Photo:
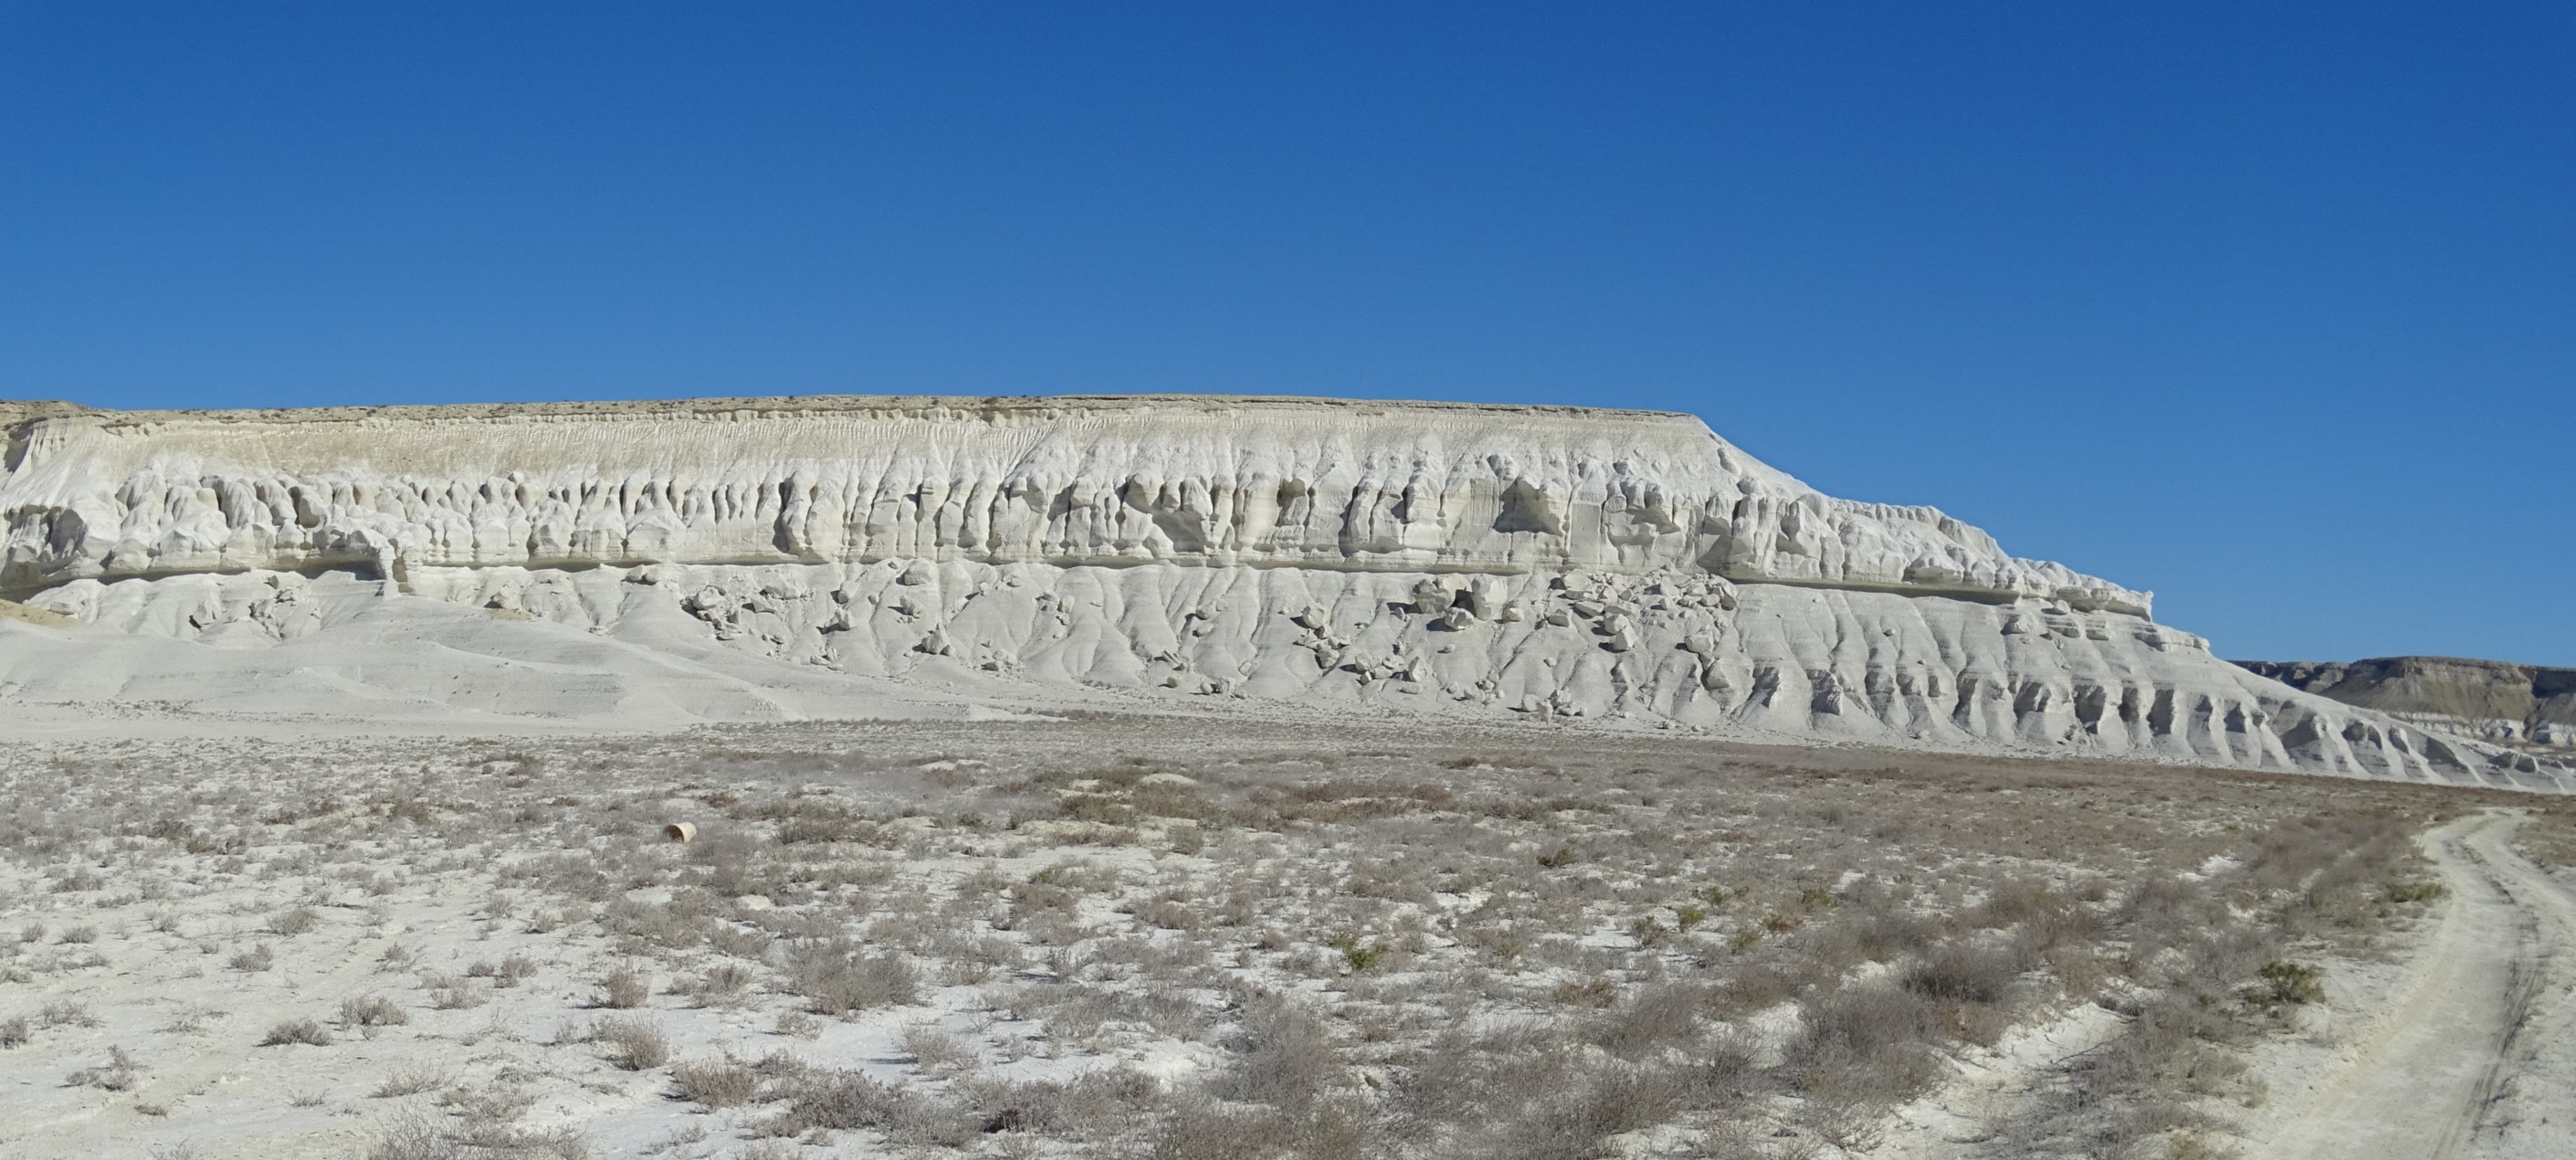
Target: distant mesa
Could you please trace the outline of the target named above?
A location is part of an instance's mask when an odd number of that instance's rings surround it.
[[[1766,740],[2032,751],[2544,789],[2569,786],[2565,761],[2294,688],[2214,658],[2199,636],[2154,622],[2150,594],[2005,551],[1986,533],[1934,509],[1830,498],[1732,446],[1691,415],[1587,408],[1168,395],[1029,397],[835,397],[250,411],[110,412],[57,403],[0,403],[7,436],[0,596],[92,627],[73,631],[0,620],[0,696],[29,702],[146,699],[222,711],[392,714],[486,712],[671,723],[1019,711],[1051,705],[1274,706],[1677,729]]]
[[[2544,751],[2576,749],[2576,670],[2451,657],[2401,656],[2342,662],[2237,661],[2241,667],[2295,688],[2451,732]]]

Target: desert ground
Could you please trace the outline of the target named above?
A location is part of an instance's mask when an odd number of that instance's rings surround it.
[[[152,715],[25,736],[1,756],[0,1154],[30,1157],[1156,1157],[2531,1157],[2575,1154],[2576,811],[2556,797],[2087,761],[1750,746],[1579,726],[1477,726],[1267,715],[1072,714],[1018,721],[718,726],[655,734],[394,732]]]

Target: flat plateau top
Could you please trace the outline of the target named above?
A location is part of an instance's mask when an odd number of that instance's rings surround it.
[[[529,417],[661,417],[870,413],[883,414],[955,412],[1047,415],[1139,409],[1181,409],[1208,412],[1243,411],[1298,412],[1365,416],[1407,412],[1451,413],[1554,418],[1586,418],[1617,422],[1697,420],[1695,416],[1674,412],[1576,406],[1352,399],[1325,397],[1163,393],[1156,394],[1020,396],[824,395],[620,401],[575,401],[214,410],[106,410],[68,402],[0,400],[0,424],[12,425],[42,419],[96,416],[118,424],[182,420],[228,422],[341,422],[381,419],[447,420]]]
[[[2258,660],[2240,660],[2231,662],[2260,671],[2264,669],[2316,669],[2337,668],[2356,671],[2394,669],[2417,669],[2448,668],[2530,676],[2540,674],[2576,676],[2576,668],[2477,658],[2410,654],[2339,661],[2296,660],[2292,661]]]

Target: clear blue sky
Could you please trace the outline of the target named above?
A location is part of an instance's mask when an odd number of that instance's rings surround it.
[[[2576,4],[2523,4],[1144,5],[1140,4],[0,4],[0,393],[128,408],[842,392],[1232,391],[1598,404],[1693,411],[1744,448],[1838,495],[1940,506],[1995,531],[2009,548],[2161,592],[2160,618],[2209,634],[2224,656],[2326,658],[2428,651],[2576,665]]]

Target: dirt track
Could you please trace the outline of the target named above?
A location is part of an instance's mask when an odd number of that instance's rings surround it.
[[[2252,1151],[2271,1160],[2411,1160],[2465,1157],[2576,1156],[2576,1089],[2560,1039],[2576,1008],[2569,981],[2576,956],[2576,897],[2510,848],[2519,815],[2492,810],[2452,822],[2427,835],[2426,846],[2450,891],[2444,910],[2393,1006],[2367,1034],[2350,1045],[2318,1086],[2285,1102],[2279,1130]]]

